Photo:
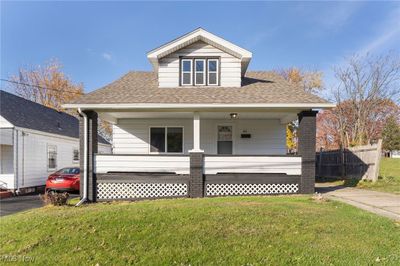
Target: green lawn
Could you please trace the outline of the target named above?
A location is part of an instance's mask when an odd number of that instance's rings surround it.
[[[398,194],[400,194],[400,159],[390,158],[382,158],[380,166],[379,180],[375,183],[364,181],[359,182],[356,187],[362,188]]]
[[[35,264],[44,265],[57,263],[73,265],[120,265],[128,263],[143,265],[281,265],[293,264],[302,265],[319,265],[323,264],[344,265],[370,265],[377,264],[400,265],[400,224],[392,221],[338,202],[326,202],[316,201],[306,196],[277,196],[273,197],[237,197],[165,200],[93,204],[80,207],[47,207],[0,218],[0,256],[11,255],[33,258]]]

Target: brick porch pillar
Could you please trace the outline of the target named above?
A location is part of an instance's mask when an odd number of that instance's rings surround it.
[[[198,197],[204,197],[204,186],[203,165],[203,161],[204,151],[200,149],[200,114],[197,112],[193,112],[193,149],[189,151],[190,157],[190,170],[189,193],[189,197],[195,198]]]
[[[190,152],[190,171],[189,192],[189,197],[194,198],[200,197],[204,197],[204,186],[203,165],[203,152]]]
[[[307,194],[314,193],[315,181],[315,174],[316,152],[315,153],[316,145],[316,117],[317,111],[303,111],[298,114],[299,125],[298,132],[298,152],[302,159],[302,164],[300,189],[300,193]]]
[[[87,122],[88,124],[87,128],[88,146],[87,165],[88,189],[87,193],[89,202],[96,202],[96,177],[94,173],[94,154],[98,152],[98,133],[97,135],[98,127],[98,116],[96,112],[92,111],[83,111],[87,116]],[[83,170],[84,172],[84,118],[80,116],[79,123],[80,150],[80,166],[81,172],[80,191],[80,195],[82,199],[83,193],[83,185],[84,181],[83,179],[84,175]]]

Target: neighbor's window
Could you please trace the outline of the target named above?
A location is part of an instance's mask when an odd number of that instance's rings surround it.
[[[192,85],[192,78],[193,80],[192,73],[192,60],[183,59],[181,62],[181,71],[182,69],[181,78],[181,84],[184,85]]]
[[[183,153],[183,127],[151,127],[150,130],[150,152],[157,153]]]
[[[215,58],[182,58],[181,61],[181,80],[180,84],[184,86],[187,85],[191,85],[202,86],[206,85],[215,86],[219,84],[219,59]]]
[[[79,149],[75,148],[73,150],[73,162],[79,162]]]
[[[208,62],[208,84],[211,85],[218,85],[218,60],[213,59],[209,59]]]
[[[53,170],[57,168],[57,146],[53,145],[48,145],[47,149],[48,165],[48,170]]]

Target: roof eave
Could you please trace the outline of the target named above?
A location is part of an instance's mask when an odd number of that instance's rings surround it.
[[[330,109],[335,107],[336,105],[332,103],[268,103],[264,104],[260,103],[254,104],[189,104],[159,103],[133,103],[123,104],[125,103],[105,104],[79,103],[65,104],[64,103],[63,108],[70,109],[74,109],[79,108],[88,110],[89,109],[104,109],[117,110],[160,109],[188,109],[192,108],[201,109],[207,109],[211,108],[215,109],[234,108],[244,108],[248,109],[255,108],[292,108],[299,109],[297,108],[308,109]]]

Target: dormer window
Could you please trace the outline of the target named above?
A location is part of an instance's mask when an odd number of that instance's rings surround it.
[[[181,64],[181,72],[182,70],[181,79],[181,84],[184,85],[192,85],[192,81],[193,77],[192,72],[192,60],[190,59],[182,59]]]
[[[180,82],[181,86],[215,86],[219,85],[219,58],[182,58],[180,63],[181,69]]]
[[[209,59],[208,62],[208,84],[211,85],[218,85],[218,60],[214,59]]]
[[[205,59],[195,59],[195,85],[206,85],[205,78]]]

